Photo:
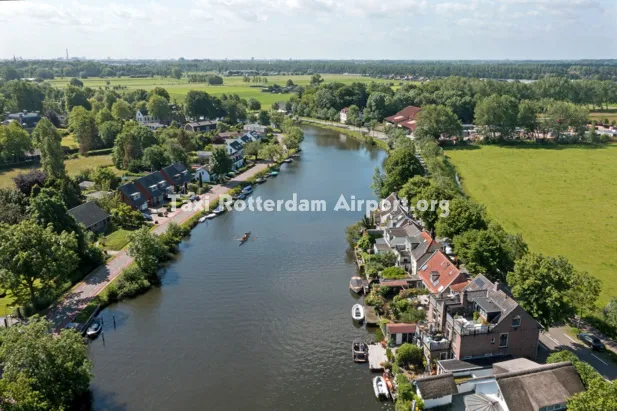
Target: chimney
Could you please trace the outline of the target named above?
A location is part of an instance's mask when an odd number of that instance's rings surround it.
[[[499,291],[503,290],[503,286],[498,279],[494,282],[493,289],[495,291]]]

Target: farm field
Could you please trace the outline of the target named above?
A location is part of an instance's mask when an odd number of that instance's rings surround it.
[[[91,78],[82,80],[85,86],[93,88],[106,87],[109,80],[111,87],[118,85],[127,87],[129,89],[142,89],[149,90],[157,86],[167,89],[171,97],[179,102],[183,101],[188,91],[193,90],[205,91],[212,95],[217,96],[224,94],[236,94],[245,99],[254,98],[260,101],[265,108],[269,108],[274,102],[287,101],[294,94],[274,94],[261,92],[261,83],[244,83],[242,77],[234,76],[232,77],[224,77],[224,84],[219,86],[213,86],[201,83],[188,83],[188,79],[178,79],[160,77],[150,78]],[[339,82],[344,83],[380,81],[385,83],[385,80],[380,80],[354,75],[321,75],[325,82]],[[268,76],[268,85],[278,84],[284,86],[289,78],[297,85],[308,85],[311,79],[311,75],[304,75],[286,76]],[[47,81],[57,87],[64,87],[70,80],[69,76]],[[259,87],[251,87],[253,85]]]
[[[592,147],[506,147],[488,146],[453,149],[445,151],[461,177],[464,191],[475,200],[486,205],[489,215],[504,226],[507,231],[521,233],[532,251],[554,256],[563,255],[579,270],[588,272],[602,280],[603,288],[599,301],[600,308],[604,306],[610,298],[617,295],[617,244],[614,240],[617,236],[617,167],[617,145]]]
[[[110,155],[101,155],[99,156],[80,157],[73,159],[65,160],[65,165],[69,175],[73,176],[89,168],[93,169],[99,166],[112,164],[112,160]],[[37,163],[30,166],[25,166],[13,168],[0,169],[0,187],[13,187],[13,178],[17,176],[18,174],[26,172],[31,169],[39,169],[41,164]]]
[[[590,112],[589,116],[591,120],[604,121],[602,120],[608,119],[611,123],[613,120],[617,121],[617,109],[611,108],[610,110]]]

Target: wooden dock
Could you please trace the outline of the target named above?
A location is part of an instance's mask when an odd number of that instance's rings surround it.
[[[364,306],[365,320],[366,324],[371,326],[375,326],[378,324],[379,318],[373,306]]]
[[[387,359],[386,350],[381,344],[370,344],[368,347],[368,352],[369,368],[374,371],[384,370],[384,368],[382,364],[388,361]]]

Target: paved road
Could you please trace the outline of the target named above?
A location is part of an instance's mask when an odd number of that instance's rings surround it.
[[[602,375],[607,379],[612,380],[617,379],[617,365],[613,363],[606,353],[596,352],[590,349],[574,336],[570,336],[566,331],[567,327],[556,327],[550,329],[548,332],[540,334],[540,341],[539,360],[543,361],[553,351],[567,349],[573,352],[582,360],[590,364]]]
[[[99,267],[86,276],[82,281],[74,286],[68,294],[48,311],[47,318],[55,324],[57,329],[61,329],[74,319],[81,310],[95,297],[129,265],[133,262],[133,258],[128,255],[126,250],[121,250],[113,258],[104,265]],[[234,187],[268,167],[268,164],[261,163],[231,180],[223,186],[219,185],[213,186],[211,192],[201,197],[200,204],[204,206],[207,199],[211,202]],[[182,223],[201,211],[197,207],[190,211],[179,209],[172,213],[166,221],[155,228],[154,232],[160,235],[166,230],[170,221]]]

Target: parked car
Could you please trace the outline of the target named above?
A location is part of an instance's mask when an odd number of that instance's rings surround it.
[[[591,334],[585,333],[580,333],[576,336],[593,350],[600,351],[602,351],[606,349],[605,345],[603,344],[599,338]]]
[[[197,196],[193,195],[189,197],[189,201],[193,202],[198,200],[199,198]]]
[[[142,213],[142,215],[146,221],[153,221],[153,219],[151,215],[147,213]]]

